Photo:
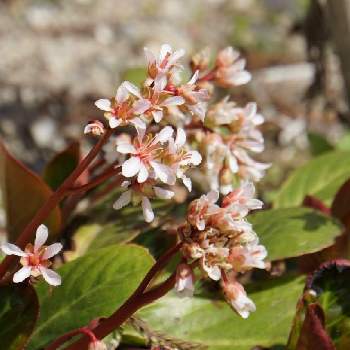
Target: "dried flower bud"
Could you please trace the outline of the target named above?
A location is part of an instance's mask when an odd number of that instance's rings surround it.
[[[190,64],[193,71],[200,70],[200,71],[203,70],[207,69],[210,61],[210,50],[207,46],[206,48],[200,51],[192,56]]]

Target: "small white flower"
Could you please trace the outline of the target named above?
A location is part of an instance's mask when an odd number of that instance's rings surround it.
[[[51,258],[62,250],[62,244],[56,243],[46,246],[43,244],[47,241],[48,235],[48,228],[44,225],[40,225],[37,230],[34,246],[31,244],[26,245],[25,252],[15,245],[10,243],[2,244],[1,249],[6,255],[16,255],[21,257],[20,261],[23,267],[13,275],[13,281],[17,283],[21,282],[31,276],[37,277],[41,274],[46,282],[53,286],[57,286],[61,284],[61,277],[55,272],[47,267],[51,265],[50,258]]]
[[[192,297],[194,292],[194,275],[192,269],[189,265],[185,264],[180,264],[177,268],[176,275],[176,279],[175,288],[176,294],[180,297]]]

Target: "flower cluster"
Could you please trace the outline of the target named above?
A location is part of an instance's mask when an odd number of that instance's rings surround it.
[[[188,209],[187,222],[179,231],[184,243],[181,250],[188,263],[198,261],[201,269],[209,278],[215,281],[220,281],[225,295],[235,310],[244,318],[248,317],[250,312],[255,311],[255,305],[247,296],[242,285],[237,281],[236,276],[253,268],[265,269],[266,265],[264,261],[267,255],[266,249],[259,244],[259,240],[251,225],[246,219],[248,212],[255,209],[260,209],[263,204],[260,200],[254,198],[255,189],[253,183],[247,181],[224,197],[220,206],[216,204],[219,197],[218,192],[212,191],[191,202]],[[176,290],[181,293],[187,295],[193,293],[193,284],[194,280],[190,265],[184,263],[178,267]]]
[[[165,43],[157,56],[145,47],[147,66],[147,77],[139,88],[128,81],[121,82],[113,99],[100,99],[95,102],[96,106],[103,111],[110,128],[117,130],[113,142],[106,145],[106,161],[120,166],[123,192],[114,205],[114,209],[119,209],[131,203],[135,205],[142,204],[145,220],[150,223],[154,218],[150,200],[157,198],[170,199],[175,195],[173,187],[179,178],[190,192],[193,184],[187,173],[189,168],[199,166],[207,181],[207,187],[225,194],[229,193],[237,179],[250,179],[257,181],[262,177],[268,165],[257,162],[250,157],[249,153],[263,151],[263,137],[257,128],[263,121],[263,117],[257,113],[255,103],[250,103],[244,108],[239,107],[227,98],[215,104],[208,103],[215,98],[214,86],[233,87],[247,83],[252,77],[245,69],[245,60],[241,58],[238,52],[230,47],[219,52],[213,66],[209,67],[210,57],[208,51],[203,51],[193,56],[190,64],[193,75],[188,79],[183,79],[183,68],[179,60],[185,55],[183,50],[175,51]],[[85,132],[100,136],[105,131],[101,121],[91,121],[85,128]],[[125,126],[129,126],[129,134],[125,134]]]

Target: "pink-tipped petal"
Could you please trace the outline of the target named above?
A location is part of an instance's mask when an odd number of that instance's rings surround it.
[[[161,199],[170,199],[174,196],[174,192],[169,190],[166,190],[160,187],[154,186],[153,188],[157,197]]]

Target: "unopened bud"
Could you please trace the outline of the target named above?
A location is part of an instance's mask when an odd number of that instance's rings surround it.
[[[105,130],[103,123],[97,120],[92,120],[94,121],[90,121],[85,127],[84,130],[84,134],[91,134],[97,136],[104,134]]]
[[[103,342],[99,340],[95,340],[97,341],[90,342],[88,349],[89,350],[107,350],[107,347],[104,342]]]

